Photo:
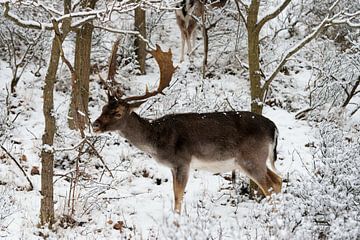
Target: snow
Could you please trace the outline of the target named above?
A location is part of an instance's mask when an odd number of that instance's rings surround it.
[[[349,201],[359,200],[359,180],[355,177],[360,163],[352,165],[351,158],[359,163],[359,135],[353,126],[359,124],[360,114],[349,120],[342,130],[338,126],[295,119],[295,112],[283,107],[265,105],[263,115],[274,121],[279,130],[277,170],[284,179],[283,192],[272,198],[256,201],[241,193],[241,186],[246,185],[247,177],[240,176],[238,189],[233,189],[231,182],[225,179],[230,173],[217,175],[204,171],[192,171],[187,186],[181,216],[173,212],[173,200],[172,177],[169,169],[156,163],[154,159],[130,145],[127,141],[115,133],[97,135],[86,132],[88,139],[93,142],[114,176],[110,176],[99,159],[93,154],[82,154],[79,166],[80,177],[75,193],[75,213],[76,227],[67,227],[59,220],[70,213],[70,179],[75,176],[75,162],[78,155],[77,147],[82,140],[79,133],[69,130],[67,126],[67,116],[69,101],[69,92],[55,91],[55,101],[54,114],[57,126],[57,134],[54,146],[42,145],[41,139],[44,129],[44,119],[42,113],[42,90],[44,71],[41,77],[35,77],[27,70],[21,79],[17,88],[17,97],[11,97],[11,105],[16,106],[10,117],[10,123],[18,113],[19,115],[10,127],[0,126],[0,143],[7,148],[17,160],[24,154],[27,160],[20,162],[29,175],[33,166],[41,166],[40,149],[55,151],[54,199],[57,222],[53,231],[38,226],[41,195],[41,175],[29,176],[35,188],[29,192],[24,190],[27,183],[21,173],[6,155],[0,151],[0,239],[42,239],[45,235],[51,239],[251,239],[296,239],[319,236],[323,230],[313,222],[329,222],[333,228],[329,230],[324,228],[332,239],[359,236],[359,209]],[[201,45],[191,58],[185,56],[185,62],[180,63],[170,88],[165,91],[165,96],[158,96],[144,104],[138,111],[141,116],[154,119],[170,113],[223,111],[228,110],[250,110],[249,83],[239,70],[234,69],[235,75],[224,73],[222,68],[226,66],[226,59],[221,59],[212,69],[213,78],[201,79],[202,49]],[[289,95],[295,95],[291,106],[303,107],[308,91],[307,86],[313,70],[302,68],[300,73],[282,77],[287,81],[293,81],[293,86],[284,88],[281,81],[273,80],[278,91],[273,93],[277,99],[286,100]],[[163,49],[171,48],[177,63],[180,56],[180,37],[176,27],[173,12],[165,13],[161,36],[152,37],[151,42],[160,42]],[[156,63],[149,58],[146,76],[132,76],[128,82],[132,85],[129,94],[143,93],[147,84],[151,90],[156,85],[159,77]],[[6,63],[0,59],[0,117],[4,116],[6,97],[12,73]],[[105,94],[96,81],[92,81],[90,88],[94,103],[90,105],[90,116],[92,121],[100,114]],[[214,64],[216,55],[225,49],[219,48],[210,53],[210,62]],[[112,228],[117,221],[125,223],[122,231]],[[59,81],[66,81],[66,74],[60,74]],[[334,180],[342,183],[338,186],[332,186]],[[72,50],[67,49],[65,54],[70,55]],[[347,145],[346,138],[353,139]],[[354,132],[344,131],[347,127]],[[353,191],[345,191],[347,187]]]

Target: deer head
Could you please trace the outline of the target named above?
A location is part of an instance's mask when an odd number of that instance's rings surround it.
[[[108,98],[108,103],[103,107],[101,115],[96,120],[93,124],[93,128],[95,132],[101,132],[118,130],[122,125],[126,124],[126,120],[130,115],[133,110],[137,108],[149,98],[159,94],[163,94],[164,89],[169,86],[172,76],[176,68],[173,65],[171,50],[165,52],[161,50],[160,46],[156,45],[156,49],[148,52],[156,59],[160,70],[160,79],[158,88],[153,91],[149,91],[147,86],[144,95],[138,96],[124,97],[122,92],[114,89],[106,85]],[[115,61],[114,53],[116,53],[119,41],[115,41],[112,54],[110,58],[108,80],[113,80],[116,72],[114,61]]]

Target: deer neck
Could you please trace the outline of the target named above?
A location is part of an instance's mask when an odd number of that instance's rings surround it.
[[[136,113],[132,112],[131,114],[127,116],[120,128],[119,130],[121,135],[138,148],[146,152],[151,153],[151,150],[153,147],[150,140],[153,135],[152,128],[150,122],[146,119],[142,118],[138,115]]]

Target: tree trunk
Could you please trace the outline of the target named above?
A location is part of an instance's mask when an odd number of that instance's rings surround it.
[[[43,112],[45,119],[45,129],[42,138],[43,145],[41,153],[42,162],[41,175],[41,192],[42,196],[41,200],[40,217],[40,221],[42,225],[47,224],[50,226],[54,223],[54,215],[53,192],[53,166],[54,152],[52,151],[54,136],[56,130],[55,119],[53,112],[54,103],[53,98],[53,94],[54,86],[60,55],[60,51],[59,40],[58,42],[55,36],[52,42],[52,48],[50,57],[50,61],[45,79],[45,83],[43,91]]]
[[[258,13],[260,4],[260,1],[256,0],[253,0],[250,6],[247,21],[248,43],[248,51],[249,73],[250,82],[251,100],[251,111],[262,115],[263,103],[262,105],[263,98],[263,94],[261,84],[260,58],[259,35],[259,31],[257,28]]]
[[[41,225],[49,224],[50,229],[55,220],[54,213],[53,190],[53,166],[54,154],[53,147],[54,137],[56,130],[56,126],[54,114],[54,99],[53,97],[54,87],[60,56],[60,51],[61,45],[65,37],[70,30],[71,19],[69,18],[63,20],[63,38],[59,39],[56,35],[53,38],[49,64],[45,78],[45,83],[43,91],[43,112],[45,120],[45,129],[42,138],[42,142],[43,146],[41,152],[41,161],[42,165],[41,172],[41,192],[40,221]],[[64,0],[64,14],[69,13],[71,8],[71,0]]]
[[[205,79],[206,75],[208,60],[208,49],[209,45],[208,34],[208,30],[206,26],[206,11],[204,10],[201,17],[202,21],[202,32],[203,36],[204,50],[203,64],[202,68],[203,79]]]
[[[263,100],[261,84],[260,65],[260,59],[259,36],[259,32],[256,27],[257,27],[258,13],[260,4],[260,0],[252,0],[249,10],[247,21],[248,45],[248,51],[249,73],[250,84],[251,100],[251,111],[262,115],[263,104],[262,106],[262,100]],[[259,192],[259,189],[256,183],[250,180],[250,195],[253,196],[255,191]]]
[[[74,67],[76,74],[77,78],[76,82],[72,84],[73,87],[71,95],[71,100],[69,112],[68,124],[70,129],[79,129],[84,130],[86,125],[89,123],[88,112],[89,87],[90,69],[91,50],[93,27],[92,23],[86,23],[76,32],[75,53],[75,60]],[[87,1],[83,7],[88,8],[94,9],[97,0],[93,0],[91,1]],[[79,109],[76,114],[75,109]]]
[[[137,36],[134,43],[136,50],[137,62],[138,60],[139,68],[141,74],[146,74],[145,63],[147,53],[146,48],[146,42],[141,39],[141,38]],[[135,30],[139,31],[140,35],[144,38],[146,38],[146,13],[140,6],[135,9]]]

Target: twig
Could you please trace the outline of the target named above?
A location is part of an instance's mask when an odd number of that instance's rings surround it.
[[[292,1],[290,0],[285,0],[281,5],[277,7],[275,11],[267,15],[259,21],[256,27],[256,31],[260,31],[264,24],[278,16],[289,4]]]
[[[1,145],[0,146],[5,153],[15,162],[18,167],[22,172],[26,178],[29,183],[30,187],[29,189],[28,187],[28,191],[32,191],[33,189],[33,185],[31,181],[22,167],[16,159]]]
[[[104,197],[101,199],[109,201],[110,200],[117,200],[129,198],[140,195],[148,193],[146,192],[141,192],[139,193],[135,193],[131,195],[119,197]]]
[[[114,177],[111,171],[106,164],[104,160],[97,150],[96,149],[92,144],[92,143],[89,142],[88,139],[85,138],[85,141],[95,153],[95,154],[100,160],[104,166],[105,168],[109,173],[112,178],[114,178]]]

